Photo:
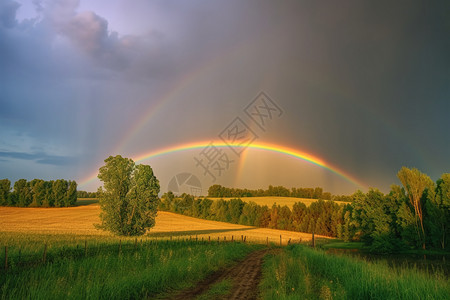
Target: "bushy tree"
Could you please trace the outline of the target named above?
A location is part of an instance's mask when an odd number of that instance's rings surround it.
[[[422,173],[416,168],[410,169],[403,167],[402,168],[397,175],[399,179],[402,183],[404,187],[407,192],[411,205],[413,206],[416,218],[416,223],[417,231],[419,238],[422,242],[422,248],[425,249],[426,247],[426,232],[424,227],[423,214],[423,200],[422,202],[423,195],[426,189],[433,189],[433,182],[426,174]]]
[[[105,161],[105,165],[100,168],[98,177],[103,183],[103,188],[99,188],[98,194],[99,198],[99,202],[102,210],[100,217],[102,222],[98,227],[115,233],[113,234],[131,236],[144,234],[147,230],[155,225],[155,219],[159,200],[158,195],[160,189],[159,182],[155,176],[150,166],[146,165],[137,165],[130,159],[118,155],[108,157]]]
[[[11,189],[11,184],[10,180],[6,179],[1,179],[0,182],[0,206],[7,205],[8,203],[8,199]]]

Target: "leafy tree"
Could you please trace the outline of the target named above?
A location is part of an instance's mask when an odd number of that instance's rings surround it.
[[[74,181],[69,181],[66,199],[66,206],[70,206],[75,205],[75,204],[77,200],[77,183]]]
[[[30,205],[31,206],[35,207],[39,207],[41,206],[43,201],[44,201],[46,191],[45,188],[45,181],[40,179],[33,179],[30,183],[32,194],[32,201]]]
[[[150,166],[146,165],[140,165],[136,166],[133,160],[118,155],[114,157],[112,155],[105,160],[105,165],[100,168],[98,177],[103,183],[103,188],[99,187],[99,201],[102,211],[100,215],[102,223],[98,227],[113,232],[114,234],[131,236],[144,234],[148,229],[154,226],[157,210],[157,206],[159,201],[158,194],[160,189],[159,182],[155,176]]]
[[[407,192],[411,205],[413,206],[416,218],[416,223],[417,231],[419,238],[422,242],[422,248],[425,249],[426,247],[426,234],[424,226],[423,217],[423,208],[422,197],[426,188],[432,188],[433,184],[432,180],[425,174],[421,173],[417,168],[409,169],[403,166],[397,175],[404,187]],[[420,222],[420,228],[418,227]]]
[[[62,179],[58,179],[53,183],[52,188],[52,192],[54,200],[54,206],[57,207],[62,207],[66,206],[65,204],[65,200],[67,193],[68,185],[67,181]]]
[[[439,242],[441,248],[445,250],[446,242],[450,237],[450,173],[446,173],[441,176],[437,183],[435,194],[435,202],[434,200],[435,208],[434,215],[431,219],[435,221],[436,227],[436,237]]]
[[[0,182],[0,206],[9,204],[8,203],[8,199],[11,189],[11,184],[10,180],[6,179],[1,179]]]
[[[14,183],[14,192],[17,198],[16,197],[17,203],[17,205],[21,207],[26,207],[31,203],[32,199],[30,187],[26,179],[20,179]]]

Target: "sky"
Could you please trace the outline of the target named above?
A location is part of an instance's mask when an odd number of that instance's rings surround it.
[[[41,178],[47,180],[62,178],[77,181],[79,190],[95,191],[101,183],[95,176],[108,156],[118,154],[152,166],[164,193],[170,187],[206,189],[213,184],[242,188],[266,188],[269,184],[289,187],[320,187],[335,194],[347,194],[373,187],[388,193],[391,184],[400,184],[395,175],[402,166],[415,167],[436,180],[444,173],[450,172],[450,1],[240,1],[54,0],[0,0],[0,177],[12,180]]]

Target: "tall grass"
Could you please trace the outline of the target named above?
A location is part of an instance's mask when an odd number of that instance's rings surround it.
[[[415,269],[401,268],[393,269],[382,263],[370,263],[345,256],[339,257],[327,254],[322,251],[316,251],[300,245],[293,245],[285,249],[278,255],[266,256],[263,271],[264,275],[261,287],[263,299],[394,299],[448,299],[450,292],[450,281],[441,274],[430,275]]]
[[[63,245],[63,241],[55,238],[53,246],[49,252],[50,258],[48,262],[35,265],[12,265],[8,271],[0,271],[0,299],[133,299],[138,298],[151,297],[187,287],[195,283],[214,271],[238,259],[243,257],[258,246],[239,243],[228,243],[184,241],[145,241],[134,244],[133,240],[119,242],[113,240],[93,245],[94,241],[90,239],[91,247],[87,255],[80,246],[68,245]],[[31,249],[22,243],[22,253],[31,254]],[[13,250],[12,261],[17,259],[18,252]]]

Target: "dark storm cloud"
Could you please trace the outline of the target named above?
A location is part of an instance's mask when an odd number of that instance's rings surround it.
[[[28,20],[15,17],[22,7],[12,0],[0,0],[0,147],[3,159],[18,159],[56,166],[79,163],[81,174],[90,173],[111,152],[148,109],[154,105],[187,76],[203,69],[212,71],[202,85],[188,87],[198,91],[194,96],[184,95],[165,116],[154,115],[162,121],[136,137],[135,153],[166,146],[182,139],[194,140],[209,138],[206,131],[219,132],[260,89],[274,96],[286,112],[274,131],[263,136],[270,142],[294,146],[316,155],[369,182],[386,187],[395,180],[395,173],[403,165],[418,166],[435,178],[450,167],[447,150],[450,146],[449,124],[450,72],[450,29],[448,1],[425,3],[417,1],[397,2],[330,1],[326,2],[285,1],[281,4],[270,1],[96,1],[98,11],[89,6],[95,2],[71,0],[33,1],[36,15]],[[114,6],[120,13],[108,14]],[[126,30],[124,24],[139,31]]]

